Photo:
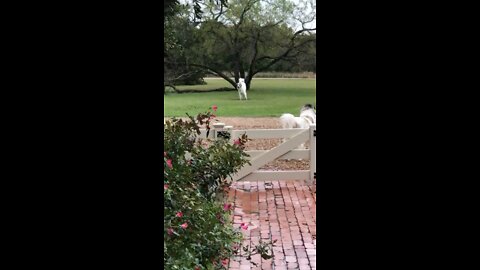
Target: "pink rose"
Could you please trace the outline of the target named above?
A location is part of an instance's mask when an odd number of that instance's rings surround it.
[[[215,105],[213,105],[212,108],[215,112],[216,111],[218,107]]]
[[[167,165],[170,169],[173,168],[172,161],[173,160],[169,159],[166,161]]]
[[[180,211],[181,212],[177,212],[176,217],[182,217],[183,215],[184,214]]]
[[[186,222],[184,223],[180,226],[184,229],[185,229],[189,226],[188,225]]]
[[[223,209],[225,211],[227,211],[231,209],[232,207],[232,205],[230,204],[224,204]]]

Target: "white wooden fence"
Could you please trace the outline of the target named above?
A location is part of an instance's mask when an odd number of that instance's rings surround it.
[[[316,178],[316,125],[311,125],[309,129],[264,129],[242,130],[233,130],[233,126],[226,126],[222,123],[216,123],[210,133],[208,138],[216,138],[220,136],[228,136],[231,142],[246,134],[249,139],[282,138],[286,139],[281,145],[269,150],[251,150],[246,152],[250,157],[250,161],[251,165],[247,165],[241,168],[239,172],[233,176],[233,181],[242,181],[289,180],[305,180],[311,184]],[[301,159],[310,161],[310,170],[281,171],[259,171],[257,169],[277,159]],[[297,149],[301,143],[308,145],[308,149]],[[206,130],[201,130],[200,138],[206,138]]]

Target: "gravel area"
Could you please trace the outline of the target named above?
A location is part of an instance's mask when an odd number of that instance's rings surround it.
[[[218,117],[219,122],[225,123],[227,125],[233,126],[233,129],[274,129],[281,128],[279,118],[269,117],[257,117],[253,118],[235,117]],[[259,170],[309,170],[309,160],[277,160],[266,165]],[[280,139],[253,139],[246,144],[246,150],[269,150],[279,145],[283,141]]]
[[[276,129],[281,128],[281,124],[278,118],[269,117],[253,118],[231,117],[219,117],[218,120],[227,125],[233,126],[233,129]],[[259,170],[309,170],[309,161],[297,160],[277,160],[264,166]],[[253,139],[246,144],[246,150],[269,150],[281,144],[282,140],[280,139]]]

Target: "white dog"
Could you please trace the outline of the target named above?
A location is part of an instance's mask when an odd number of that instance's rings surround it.
[[[316,124],[316,114],[314,108],[311,104],[306,104],[301,108],[299,117],[295,117],[294,115],[288,113],[282,114],[281,118],[280,116],[280,121],[282,125],[282,128],[286,129],[295,128],[300,128],[304,129],[309,128],[311,124]],[[303,143],[302,145],[301,143],[301,148],[305,148]]]
[[[246,83],[245,85],[244,78],[239,78],[239,82],[237,84],[237,89],[239,94],[239,98],[241,101],[243,96],[244,97],[246,101],[247,100]]]

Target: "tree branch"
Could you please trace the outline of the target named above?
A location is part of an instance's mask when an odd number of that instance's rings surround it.
[[[238,28],[243,22],[245,17],[246,12],[250,10],[256,2],[259,2],[259,0],[253,0],[246,3],[248,4],[245,5],[241,14],[240,17],[238,24],[235,24],[235,26],[238,30]]]
[[[272,59],[272,61],[266,65],[256,70],[254,74],[251,75],[253,75],[266,70],[281,60],[289,55],[291,51],[297,48],[300,48],[307,44],[307,43],[315,41],[317,39],[309,39],[303,42],[298,45],[294,45],[295,38],[302,32],[304,32],[301,30],[297,31],[291,39],[291,43],[290,41],[291,46],[285,52],[280,55],[276,57],[265,56],[258,59],[257,61],[263,60],[266,59]]]
[[[210,71],[210,72],[215,74],[221,77],[227,81],[235,88],[236,88],[236,84],[235,81],[232,80],[226,75],[224,73],[217,70],[208,66],[200,64],[189,64],[192,66],[197,67]]]
[[[260,36],[260,31],[258,31],[254,42],[254,54],[251,61],[250,62],[249,70],[248,71],[248,75],[247,84],[250,85],[250,83],[249,83],[253,77],[252,75],[256,73],[254,73],[255,64],[257,60],[258,48],[258,43]]]
[[[169,83],[165,84],[164,85],[164,90],[166,86],[167,88],[167,86],[172,88],[175,92],[180,93],[182,93],[172,84],[167,84]]]

